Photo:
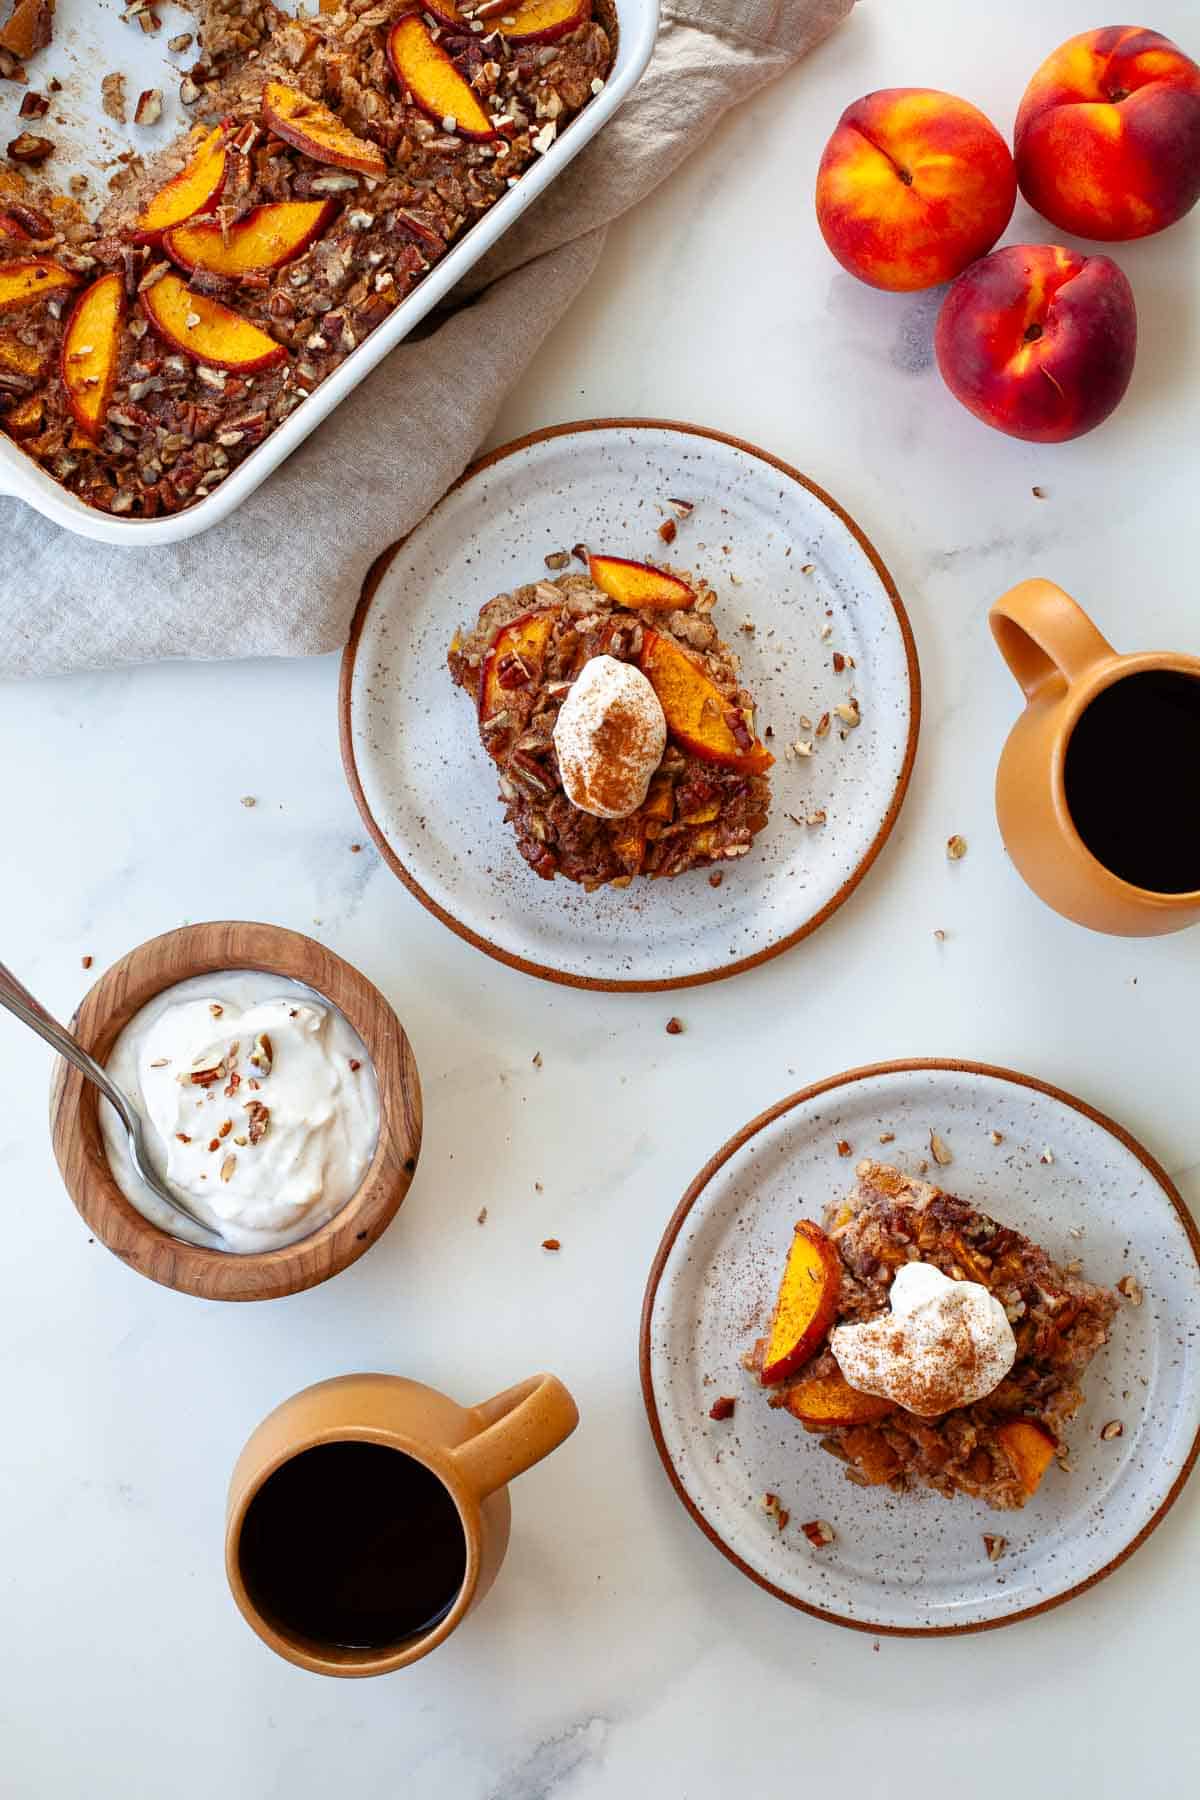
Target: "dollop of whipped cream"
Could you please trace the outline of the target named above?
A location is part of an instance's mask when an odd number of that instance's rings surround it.
[[[641,806],[666,747],[667,729],[663,709],[649,681],[636,666],[602,654],[587,661],[562,703],[553,733],[560,775],[568,799],[580,809],[600,818],[625,818]]]
[[[238,1243],[290,1241],[309,1220],[313,1230],[350,1197],[370,1159],[378,1131],[377,1087],[368,1065],[346,1055],[330,1009],[298,998],[272,998],[242,1008],[216,997],[187,1000],[167,1007],[148,1028],[137,1047],[137,1070],[144,1106],[162,1148],[157,1159],[170,1185],[212,1217],[218,1229]]]
[[[835,1327],[829,1345],[846,1381],[858,1391],[889,1399],[909,1412],[934,1418],[956,1407],[968,1405],[992,1392],[1010,1371],[1016,1356],[1016,1342],[1004,1308],[981,1283],[948,1278],[934,1265],[917,1261],[901,1266],[890,1287],[890,1311],[866,1322]]]

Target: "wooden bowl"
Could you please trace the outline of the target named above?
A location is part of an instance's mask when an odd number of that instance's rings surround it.
[[[105,1063],[120,1032],[141,1009],[163,991],[194,976],[233,970],[264,971],[303,983],[339,1009],[364,1042],[375,1068],[380,1100],[379,1136],[373,1158],[356,1192],[341,1210],[310,1236],[280,1249],[247,1255],[194,1246],[171,1237],[142,1215],[122,1193],[109,1165],[101,1133],[98,1090],[59,1058],[51,1086],[51,1131],[54,1154],[71,1199],[94,1235],[133,1269],[164,1285],[208,1299],[239,1301],[268,1299],[298,1292],[327,1280],[360,1257],[386,1228],[404,1200],[416,1168],[423,1133],[419,1075],[407,1036],[388,1002],[364,976],[317,941],[278,926],[239,922],[212,922],[183,927],[144,943],[111,968],[86,995],[72,1023],[72,1031],[95,1059]]]

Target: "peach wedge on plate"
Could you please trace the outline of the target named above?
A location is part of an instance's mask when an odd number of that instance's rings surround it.
[[[816,1353],[832,1324],[841,1287],[841,1265],[836,1249],[818,1223],[801,1219],[795,1228],[763,1352],[760,1379],[763,1385],[773,1385],[795,1374]]]
[[[486,656],[480,672],[479,701],[479,717],[481,721],[496,719],[511,711],[516,695],[521,688],[536,688],[555,615],[548,610],[529,613],[511,621],[501,629]],[[494,755],[506,737],[506,735],[493,737],[489,745]]]
[[[695,591],[680,578],[652,565],[614,556],[597,554],[589,556],[589,577],[600,590],[623,606],[651,610],[684,610],[695,603]]]
[[[787,1390],[783,1403],[790,1414],[803,1424],[825,1430],[878,1422],[896,1410],[893,1402],[852,1388],[838,1370],[827,1373],[809,1376],[798,1381]]]
[[[996,1434],[1012,1459],[1018,1476],[1027,1494],[1031,1496],[1036,1492],[1047,1469],[1057,1450],[1055,1439],[1037,1422],[1026,1419],[1015,1419],[998,1427]]]
[[[670,734],[680,746],[701,759],[749,774],[761,773],[773,765],[774,757],[754,734],[744,713],[732,704],[698,664],[672,639],[647,627],[638,661],[661,703]]]

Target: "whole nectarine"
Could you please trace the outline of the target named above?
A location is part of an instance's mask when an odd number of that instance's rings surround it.
[[[1160,231],[1185,215],[1200,197],[1200,67],[1169,40],[1152,31],[1132,26],[1115,26],[1078,34],[1056,49],[1037,70],[1022,99],[1015,128],[1016,163],[1021,190],[1031,205],[1062,230],[1096,240],[1127,240]]]
[[[899,87],[870,93],[847,107],[823,152],[817,177],[816,204],[819,225],[829,249],[848,271],[874,287],[911,292],[950,280],[993,245],[1008,224],[1016,198],[1016,174],[1007,145],[986,117],[969,102],[935,90]]]
[[[1007,246],[976,263],[956,279],[942,306],[934,335],[938,366],[950,391],[983,422],[1014,436],[1038,442],[1060,442],[1087,433],[1109,416],[1124,394],[1133,370],[1137,335],[1135,302],[1127,278],[1111,259],[1051,245]]]

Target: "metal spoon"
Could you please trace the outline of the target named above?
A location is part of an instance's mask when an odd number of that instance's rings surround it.
[[[183,1215],[218,1245],[222,1242],[218,1233],[183,1200],[167,1187],[155,1170],[147,1152],[142,1119],[137,1109],[122,1090],[66,1029],[52,1017],[0,961],[0,1004],[37,1034],[95,1085],[116,1110],[127,1131],[131,1160],[140,1178],[169,1209],[173,1215]]]

